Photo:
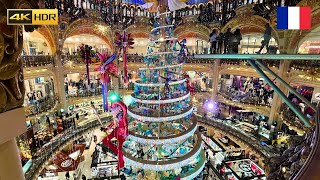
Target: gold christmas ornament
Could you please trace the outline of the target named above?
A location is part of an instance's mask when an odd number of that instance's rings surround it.
[[[144,2],[149,3],[158,1],[156,0],[144,0]]]

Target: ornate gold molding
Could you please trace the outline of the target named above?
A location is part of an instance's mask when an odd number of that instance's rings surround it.
[[[37,8],[38,1],[34,0],[28,1],[28,2],[20,0],[21,1],[14,1],[0,0],[0,29],[1,27],[0,36],[0,113],[23,106],[25,88],[24,90],[24,82],[22,61],[19,57],[22,51],[23,47],[23,26],[7,26],[6,19],[7,9],[12,8],[17,8],[15,9],[24,8]]]
[[[148,24],[149,19],[145,17],[137,17],[136,22],[136,23],[132,25],[127,28],[127,33],[129,33],[133,35],[134,37],[135,33],[137,36],[144,36],[149,37],[150,32],[152,28],[152,26],[148,25],[149,23]]]
[[[288,31],[286,37],[287,47],[287,51],[292,53],[296,53],[299,48],[298,46],[300,46],[303,41],[305,41],[308,36],[312,37],[311,33],[314,33],[320,26],[320,1],[316,2],[315,1],[315,5],[310,6],[313,7],[311,15],[311,27],[312,29],[308,31],[302,31],[294,30]],[[312,0],[308,0],[310,1],[302,3],[302,5],[307,4],[312,2]]]
[[[63,38],[62,41],[63,43],[67,38],[75,35],[84,34],[89,34],[97,36],[104,40],[109,46],[111,49],[111,51],[114,51],[113,38],[113,34],[111,29],[110,26],[109,26],[102,22],[99,24],[97,23],[97,19],[93,18],[83,18],[75,21],[70,24],[67,24],[67,27],[65,31],[61,33]],[[109,28],[111,30],[105,31],[99,30],[99,27],[97,26],[104,27],[107,29]]]
[[[47,26],[42,26],[38,29],[37,30],[48,42],[52,52],[53,54],[56,50],[56,46],[55,41],[53,35],[50,30]]]

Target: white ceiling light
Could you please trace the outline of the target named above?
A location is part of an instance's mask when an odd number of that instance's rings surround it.
[[[311,49],[316,49],[320,48],[320,45],[309,45],[311,46],[307,46],[304,48]]]

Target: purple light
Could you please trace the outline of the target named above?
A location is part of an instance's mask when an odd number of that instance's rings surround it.
[[[214,108],[214,104],[212,103],[208,103],[208,109],[213,109]]]

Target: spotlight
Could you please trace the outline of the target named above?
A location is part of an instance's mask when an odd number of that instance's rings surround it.
[[[208,109],[213,109],[214,108],[214,104],[213,103],[209,103],[208,105]]]
[[[119,94],[115,92],[111,92],[109,95],[109,100],[110,98],[111,103],[114,102],[116,102],[120,100],[121,98]]]

